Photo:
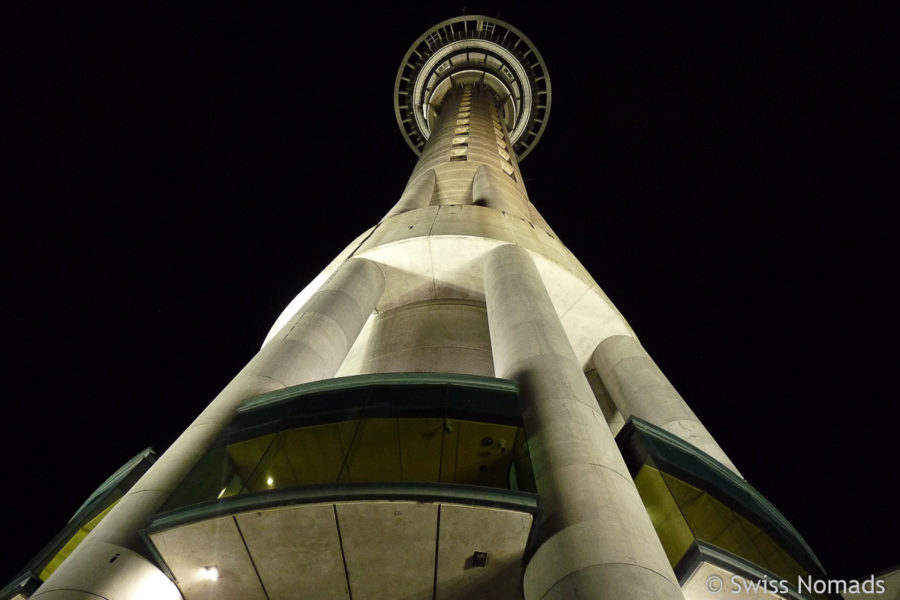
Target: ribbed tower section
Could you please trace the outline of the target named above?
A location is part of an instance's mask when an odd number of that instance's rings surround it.
[[[40,567],[42,584],[31,596],[42,600],[154,598],[269,600],[284,598],[397,599],[671,599],[716,597],[709,580],[730,587],[732,582],[819,572],[818,562],[788,522],[742,479],[730,460],[652,360],[621,315],[530,202],[518,164],[543,134],[550,111],[551,85],[541,54],[522,33],[498,19],[468,15],[437,24],[414,43],[401,64],[395,86],[395,112],[402,134],[419,158],[401,195],[382,220],[351,243],[282,313],[261,349],[166,452],[132,484],[81,517],[85,534]]]

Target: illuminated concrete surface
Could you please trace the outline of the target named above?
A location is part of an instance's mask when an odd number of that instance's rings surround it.
[[[523,570],[521,565],[532,522],[531,514],[501,509],[450,504],[375,501],[303,505],[235,514],[196,522],[151,534],[151,540],[178,581],[184,600],[211,598],[226,600],[314,598],[337,599],[354,597],[375,599],[414,598],[469,599],[489,588],[494,598],[516,598]],[[472,565],[474,551],[484,552],[488,558],[483,568]],[[215,565],[220,578],[214,582],[204,578],[204,568]]]
[[[518,163],[544,133],[552,95],[546,65],[525,35],[492,17],[466,16],[440,23],[416,41],[402,62],[395,85],[395,115],[406,141],[419,157],[403,192],[381,221],[357,237],[285,309],[250,362],[109,513],[33,598],[138,598],[145,590],[127,570],[164,589],[154,598],[499,598],[536,600],[577,598],[668,599],[710,597],[701,580],[726,571],[703,560],[679,581],[614,437],[629,418],[640,418],[672,434],[738,475],[728,456],[643,349],[627,322],[576,258],[565,247],[529,199]],[[532,470],[541,510],[515,510],[486,500],[335,498],[324,501],[267,500],[263,457],[251,464],[233,491],[228,481],[200,518],[190,506],[171,506],[172,498],[192,485],[197,468],[232,430],[239,411],[257,396],[305,383],[359,375],[437,373],[501,378],[518,384],[521,422],[466,425],[473,431],[525,431],[521,450]],[[334,424],[330,441],[341,464],[334,484],[387,480],[415,480],[406,458],[382,464],[404,454],[399,440],[411,440],[396,414],[378,417],[397,420],[396,436],[373,427],[364,441],[340,437],[368,417],[318,417],[314,424]],[[471,487],[513,443],[497,434],[474,436],[470,473],[447,478],[443,445],[451,432],[462,438],[460,421],[433,415],[439,434],[415,442],[439,450],[439,469],[421,480]],[[274,490],[298,464],[326,463],[326,445],[273,444],[259,455],[295,455],[267,485]],[[269,444],[263,434],[227,441],[231,461],[240,464],[238,444]],[[93,576],[109,562],[111,551],[120,552],[122,569],[111,581]],[[511,468],[496,486],[515,493],[528,483]],[[362,442],[374,449],[363,460],[349,449]],[[258,503],[258,509],[232,508],[243,495]]]

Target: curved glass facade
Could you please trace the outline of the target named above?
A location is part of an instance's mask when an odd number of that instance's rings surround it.
[[[262,395],[246,402],[235,420],[205,455],[164,507],[164,512],[238,495],[312,486],[399,482],[455,484],[534,492],[533,476],[521,420],[516,383],[495,378],[450,374],[406,373],[355,376],[310,383]]]
[[[127,462],[101,484],[84,502],[62,530],[39,552],[14,579],[0,590],[0,600],[27,598],[59,567],[115,505],[135,482],[147,471],[157,458],[157,454],[151,449],[147,448]]]
[[[728,557],[730,566],[743,564],[752,578],[759,571],[791,583],[810,576],[816,579],[824,578],[823,568],[804,540],[783,515],[749,484],[707,455],[671,434],[640,419],[631,418],[616,438],[629,467],[640,495],[671,564],[683,583],[703,559],[707,560],[711,553]]]

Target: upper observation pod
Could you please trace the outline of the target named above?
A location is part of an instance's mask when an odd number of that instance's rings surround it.
[[[544,60],[530,40],[516,28],[498,19],[484,16],[472,15],[453,18],[435,25],[414,42],[402,61],[395,83],[394,100],[396,118],[407,142],[419,156],[429,136],[441,104],[448,91],[458,85],[479,81],[495,93],[499,101],[499,114],[505,125],[519,161],[528,155],[542,135],[549,115],[551,103],[551,85]]]

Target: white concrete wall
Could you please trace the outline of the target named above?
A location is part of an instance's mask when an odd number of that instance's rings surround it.
[[[349,369],[350,355],[341,370],[340,375],[368,373],[413,372],[433,372],[458,373],[487,376],[494,376],[486,309],[483,303],[460,300],[430,300],[404,305],[376,315],[368,331],[360,336],[358,347],[353,350],[361,356],[355,368]]]

